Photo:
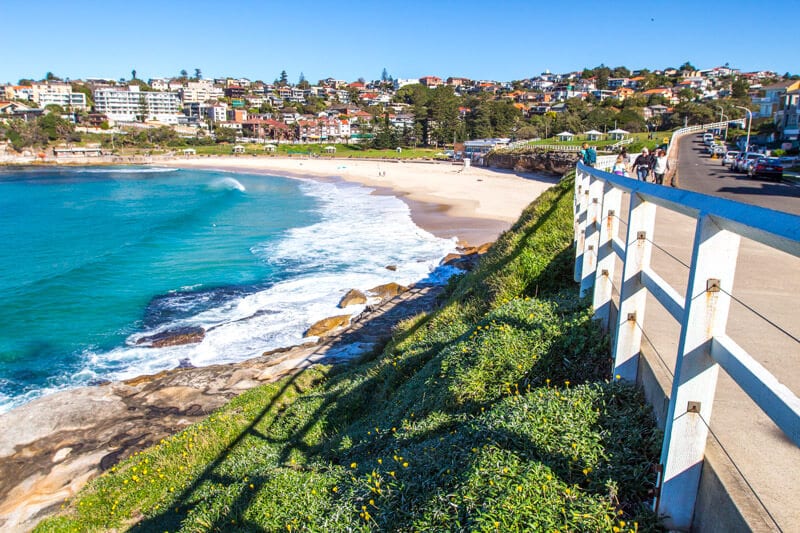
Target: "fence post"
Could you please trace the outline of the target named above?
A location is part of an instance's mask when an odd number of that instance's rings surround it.
[[[587,198],[587,210],[584,240],[585,249],[584,247],[580,287],[580,297],[585,296],[587,292],[594,285],[595,277],[595,272],[597,265],[600,224],[601,201],[604,185],[604,181],[599,179],[594,179],[589,186],[589,194]]]
[[[701,214],[697,222],[690,274],[686,294],[683,320],[661,458],[663,468],[660,499],[656,511],[665,518],[667,529],[688,530],[691,525],[701,473],[719,366],[709,355],[713,336],[724,334],[727,320],[739,246],[740,236],[720,228],[711,217]]]
[[[597,246],[597,267],[595,271],[594,296],[593,300],[594,318],[600,320],[602,328],[606,331],[611,327],[610,321],[611,315],[610,310],[613,292],[613,281],[615,273],[616,261],[613,245],[613,241],[619,232],[619,218],[621,206],[622,191],[605,181],[603,195],[602,208],[600,220],[600,231]]]
[[[652,250],[652,242],[655,223],[656,205],[646,201],[635,192],[630,195],[630,205],[624,264],[620,294],[620,305],[613,352],[614,364],[613,376],[630,381],[635,381],[638,373],[638,360],[641,348],[641,327],[643,327],[646,301],[646,289],[641,281],[641,272],[649,267]]]
[[[585,237],[587,221],[587,214],[589,191],[589,187],[591,176],[586,172],[577,167],[575,181],[575,233],[576,257],[574,275],[574,281],[580,282],[583,270],[583,257],[585,245]]]

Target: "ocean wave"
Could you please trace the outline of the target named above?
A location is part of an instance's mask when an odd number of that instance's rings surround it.
[[[105,379],[120,380],[177,367],[185,359],[198,366],[240,361],[261,355],[265,351],[304,343],[303,334],[315,321],[345,312],[355,315],[364,309],[364,305],[348,307],[346,312],[336,306],[349,289],[366,290],[390,282],[406,285],[419,281],[442,283],[457,270],[447,267],[438,269],[441,258],[455,250],[455,240],[440,239],[414,225],[407,204],[394,197],[373,195],[371,189],[356,185],[312,182],[302,182],[302,192],[315,198],[318,211],[315,224],[286,231],[276,240],[266,240],[251,247],[252,256],[272,267],[273,277],[258,284],[204,289],[196,286],[185,286],[153,299],[145,311],[140,330],[128,336],[124,344],[110,350],[87,350],[81,356],[83,370],[74,374],[73,387]],[[144,337],[183,328],[203,328],[205,335],[197,344],[154,348],[136,343]],[[50,386],[12,398],[4,397],[0,390],[0,412],[38,396],[68,386],[57,380]]]
[[[215,180],[208,186],[212,190],[237,190],[241,192],[246,192],[246,188],[241,182],[236,179],[232,177],[226,177]]]

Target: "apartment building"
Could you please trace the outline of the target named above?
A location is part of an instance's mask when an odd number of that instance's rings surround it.
[[[102,88],[94,91],[94,96],[96,111],[105,114],[112,120],[118,122],[132,122],[144,120],[158,121],[167,124],[178,124],[177,116],[180,106],[180,98],[176,92],[157,92],[141,91],[137,85],[123,88]]]
[[[184,105],[190,102],[197,102],[202,103],[211,100],[219,99],[225,96],[224,91],[221,87],[217,87],[209,80],[199,80],[197,81],[189,81],[182,85],[178,92]]]
[[[33,93],[33,99],[42,109],[48,105],[58,105],[65,109],[80,110],[88,108],[85,94],[73,92],[70,83],[49,83],[36,83],[32,85]]]

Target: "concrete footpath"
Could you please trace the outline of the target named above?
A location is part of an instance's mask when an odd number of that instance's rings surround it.
[[[710,426],[713,435],[709,437],[709,458],[736,502],[743,502],[743,512],[756,521],[749,524],[756,531],[800,531],[800,451],[732,380],[721,370]],[[743,238],[736,270],[733,295],[735,299],[730,310],[727,334],[771,372],[796,395],[800,395],[800,310],[797,297],[800,292],[800,259]],[[695,220],[664,209],[659,209],[654,236],[653,269],[683,295],[686,288]],[[669,394],[679,339],[678,323],[649,295],[646,310],[644,351],[663,388]],[[720,180],[708,175],[710,163],[700,160],[699,151],[694,150],[695,136],[687,136],[681,142],[679,169],[681,188],[699,180]],[[783,190],[776,202],[782,205],[789,201],[790,212],[800,212],[800,198]],[[739,187],[763,188],[767,183],[739,181]],[[769,208],[770,194],[758,193],[758,204]],[[717,160],[715,168],[722,168]]]

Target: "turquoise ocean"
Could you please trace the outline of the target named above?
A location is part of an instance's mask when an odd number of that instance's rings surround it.
[[[223,172],[143,167],[0,169],[0,413],[56,390],[153,373],[187,363],[197,366],[248,359],[268,350],[303,343],[302,333],[316,320],[342,312],[335,305],[350,288],[364,290],[392,281],[403,284],[446,278],[451,272],[437,267],[441,258],[455,249],[455,241],[437,238],[413,224],[407,205],[397,198],[373,194],[371,189],[352,184]],[[140,341],[150,335],[198,327],[206,329],[205,338],[198,344],[156,348]]]

